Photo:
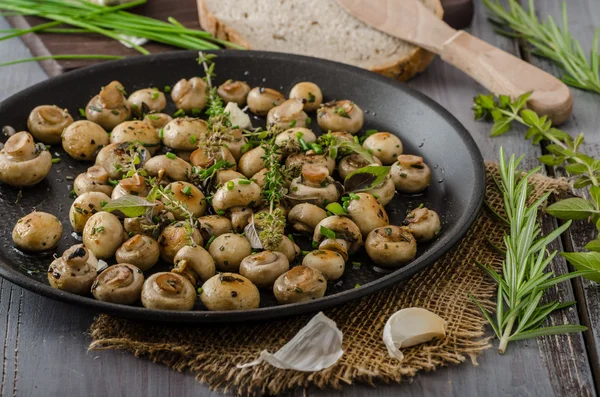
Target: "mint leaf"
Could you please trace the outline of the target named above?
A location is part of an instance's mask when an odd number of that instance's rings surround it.
[[[590,251],[600,252],[600,239],[596,238],[598,239],[592,240],[585,245],[585,248]]]
[[[523,118],[524,122],[530,126],[533,126],[540,125],[540,120],[537,114],[533,111],[528,109],[525,109],[520,112],[521,117]]]
[[[501,118],[496,121],[493,126],[491,132],[490,136],[495,137],[501,135],[509,131],[511,127],[511,122],[512,120],[508,118]]]
[[[591,186],[590,189],[590,194],[592,199],[596,204],[600,203],[600,188],[596,186]]]
[[[585,219],[592,215],[596,211],[593,203],[586,199],[580,198],[571,198],[562,200],[551,205],[546,209],[546,213],[560,219],[565,219],[580,220]]]
[[[583,174],[588,170],[587,166],[583,164],[576,163],[574,164],[568,164],[565,166],[565,170],[571,174],[574,175],[579,175]]]
[[[593,271],[594,273],[589,274],[584,276],[584,277],[596,282],[600,282],[600,252],[586,252],[568,253],[564,252],[560,254],[578,270],[585,271]]]
[[[389,172],[391,167],[387,166],[368,166],[359,169],[347,175],[344,182],[344,187],[346,192],[354,192],[370,190],[382,183]]]
[[[127,217],[137,217],[145,214],[147,209],[155,206],[155,204],[151,203],[145,199],[137,196],[127,195],[114,200],[112,200],[105,205],[102,209],[107,212],[119,211]]]

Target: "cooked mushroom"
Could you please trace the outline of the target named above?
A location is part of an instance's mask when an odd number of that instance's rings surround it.
[[[335,160],[331,158],[328,154],[318,154],[312,150],[310,150],[304,153],[298,153],[292,154],[288,156],[285,163],[287,167],[291,167],[296,165],[302,168],[306,165],[309,165],[326,167],[330,176],[335,168]]]
[[[301,82],[294,85],[289,94],[289,99],[294,99],[301,100],[304,106],[304,110],[308,112],[317,110],[322,103],[323,97],[321,90],[317,84],[310,82]]]
[[[198,142],[203,142],[208,137],[209,131],[207,122],[201,119],[186,117],[184,118],[177,118],[168,123],[164,128],[162,140],[163,144],[174,149],[192,151],[198,149]]]
[[[180,181],[187,180],[189,175],[191,175],[192,171],[191,165],[182,159],[171,153],[166,155],[159,155],[152,158],[145,163],[143,168],[147,171],[148,175],[153,176],[158,176],[161,172],[171,180]]]
[[[205,169],[209,168],[217,162],[221,160],[225,160],[231,165],[228,169],[236,170],[237,168],[235,159],[231,153],[226,147],[222,147],[218,150],[210,150],[205,147],[201,147],[193,151],[190,155],[190,162],[195,166]]]
[[[207,309],[212,311],[223,310],[245,310],[258,308],[260,303],[260,295],[256,286],[247,278],[238,274],[232,273],[222,273],[214,276],[205,282],[202,287],[202,292],[200,295],[200,299]]]
[[[318,250],[323,250],[332,251],[338,253],[342,257],[344,261],[348,261],[349,257],[348,248],[348,244],[345,240],[339,239],[335,239],[327,238],[323,240],[318,245]]]
[[[151,126],[146,122],[138,120],[128,121],[121,123],[114,128],[111,133],[110,138],[110,143],[138,142],[148,149],[151,154],[154,154],[159,149],[161,141],[159,137],[159,133]]]
[[[75,193],[79,196],[88,192],[98,192],[110,196],[113,190],[113,186],[109,182],[109,175],[103,167],[95,165],[87,169],[87,171],[78,175],[75,179],[73,186]]]
[[[420,207],[412,210],[405,218],[404,223],[415,238],[417,242],[426,242],[431,240],[439,234],[441,226],[438,214],[434,211],[424,207]]]
[[[131,117],[131,110],[127,101],[124,95],[125,91],[122,84],[117,81],[113,81],[102,88],[99,94],[95,96],[91,99],[86,107],[86,119],[96,123],[105,129],[110,131],[119,124]]]
[[[151,268],[158,262],[160,255],[160,247],[156,240],[148,236],[140,234],[136,234],[123,243],[117,250],[115,255],[118,263],[127,263],[135,266],[143,271],[145,271]]]
[[[121,143],[112,143],[102,148],[96,157],[95,164],[102,167],[108,174],[108,178],[115,180],[119,180],[129,170],[131,165],[136,162],[135,158],[139,158],[139,164],[134,165],[137,169],[142,168],[147,161],[151,158],[150,152],[142,144],[135,142],[125,142]]]
[[[238,165],[238,169],[242,174],[248,178],[250,178],[265,167],[264,161],[263,157],[265,157],[265,151],[262,146],[258,146],[248,151],[241,156]]]
[[[365,247],[368,255],[374,263],[382,267],[391,268],[398,268],[410,261],[416,256],[417,248],[416,240],[407,227],[403,227],[388,225],[388,226],[376,228],[369,233],[365,242]]]
[[[13,229],[12,234],[12,238],[17,248],[27,251],[42,251],[51,249],[55,247],[60,239],[63,231],[62,225],[59,219],[53,215],[45,212],[35,211],[18,220]]]
[[[306,126],[306,119],[308,118],[307,114],[303,111],[303,105],[302,101],[294,99],[290,99],[271,109],[270,109],[267,115],[267,126],[285,129],[296,127],[301,128]]]
[[[371,163],[361,155],[357,153],[353,153],[342,158],[337,167],[338,173],[341,179],[344,181],[348,174],[357,170],[371,165]],[[374,165],[381,165],[381,161],[376,157],[374,157],[376,164]]]
[[[289,270],[289,262],[286,256],[282,252],[263,251],[250,255],[242,260],[239,271],[241,275],[246,277],[258,287],[263,288],[272,287],[277,278],[287,271]]]
[[[226,81],[218,87],[217,92],[220,97],[226,102],[232,102],[237,103],[241,107],[246,106],[246,100],[251,88],[248,84],[242,81],[235,81],[230,79]]]
[[[242,149],[247,142],[247,138],[243,136],[243,131],[239,128],[230,130],[228,135],[229,139],[225,145],[235,160],[235,162],[239,161],[242,155]]]
[[[418,193],[424,190],[430,185],[431,179],[431,170],[424,162],[422,157],[411,155],[400,155],[397,162],[393,164],[390,173],[396,188],[399,191],[407,193]]]
[[[179,221],[175,223],[167,226],[160,235],[158,241],[161,253],[161,258],[165,261],[172,264],[175,256],[181,248],[187,245],[203,245],[203,240],[198,230],[192,227],[188,221]]]
[[[174,257],[174,263],[177,267],[182,268],[184,267],[192,270],[203,282],[215,275],[215,262],[209,253],[202,247],[198,245],[194,246],[190,246],[189,245],[181,248]]]
[[[268,171],[268,168],[264,168],[252,176],[251,180],[252,180],[262,189],[263,189],[266,183],[266,175]]]
[[[218,215],[209,215],[198,218],[198,221],[200,225],[200,230],[204,240],[209,240],[213,236],[217,237],[223,234],[232,232],[232,225],[230,219],[224,216]]]
[[[302,203],[294,206],[290,211],[288,215],[288,220],[293,229],[299,232],[313,234],[317,224],[327,217],[326,211],[316,205],[308,203]]]
[[[371,152],[375,156],[385,165],[390,165],[394,163],[399,155],[402,154],[403,148],[401,140],[396,136],[388,132],[378,132],[368,137],[363,143],[363,147]]]
[[[364,192],[352,194],[347,205],[347,212],[359,228],[363,236],[369,235],[370,231],[378,227],[382,227],[389,224],[389,217],[383,206],[372,194]]]
[[[290,128],[277,135],[275,139],[275,144],[279,146],[283,154],[287,155],[298,152],[302,149],[299,142],[301,137],[307,144],[315,143],[317,139],[315,134],[311,130],[307,128]]]
[[[292,263],[298,256],[301,252],[300,247],[296,244],[287,236],[282,236],[282,241],[277,248],[274,249],[274,251],[279,252],[285,255],[289,262]]]
[[[165,188],[173,193],[173,198],[186,207],[187,211],[191,212],[196,217],[202,216],[205,213],[207,206],[206,200],[204,194],[194,185],[187,182],[180,181],[176,182],[173,182]],[[188,215],[182,210],[172,211],[176,219],[180,220],[187,219]]]
[[[221,169],[216,172],[214,182],[216,186],[222,185],[233,179],[246,179],[244,175],[238,172],[231,169]]]
[[[288,197],[294,205],[303,202],[309,202],[321,207],[325,206],[329,203],[337,201],[339,197],[339,193],[334,180],[328,174],[328,170],[324,167],[319,166],[305,165],[302,169],[302,175],[292,180],[290,187]]]
[[[230,233],[225,233],[215,238],[209,247],[209,253],[213,258],[217,267],[221,271],[227,271],[238,272],[241,261],[252,253],[252,249],[250,244],[246,238],[238,234]]]
[[[9,185],[17,187],[21,187],[34,185],[40,182],[47,176],[51,169],[52,165],[52,156],[49,152],[38,147],[34,142],[33,137],[28,133],[23,131],[15,134],[8,138],[4,146],[0,151],[0,181]]]
[[[70,208],[69,215],[69,220],[74,231],[79,233],[83,231],[85,225],[88,219],[95,213],[102,210],[102,206],[110,201],[110,197],[101,192],[91,192],[86,192],[78,196],[74,201]]]
[[[38,106],[31,111],[27,123],[29,132],[34,136],[34,138],[46,144],[57,144],[61,142],[61,134],[66,127],[73,123],[73,119],[67,109],[62,109],[54,105],[41,105],[43,106]]]
[[[48,271],[48,280],[50,285],[54,288],[81,295],[88,294],[93,283],[97,275],[97,267],[98,261],[94,254],[82,245],[80,244],[71,247],[65,251],[61,257],[55,259],[50,265]]]
[[[247,179],[238,178],[229,181],[218,189],[213,196],[212,205],[215,211],[223,211],[233,207],[241,206],[242,207],[252,207],[258,204],[261,199],[261,189],[256,183]]]
[[[273,289],[274,294],[278,302],[284,304],[308,301],[323,297],[325,293],[327,285],[326,279],[321,272],[303,265],[299,265],[292,268],[277,279],[274,284]]]
[[[205,107],[207,100],[207,84],[201,77],[194,77],[188,80],[184,79],[179,80],[172,89],[171,93],[171,97],[177,108],[186,112],[199,112]]]
[[[149,193],[149,188],[146,183],[143,176],[139,174],[135,174],[128,178],[121,179],[118,184],[114,189],[110,198],[114,200],[127,195],[145,196]]]
[[[317,120],[320,127],[323,131],[341,131],[350,133],[354,135],[362,128],[364,121],[364,114],[361,108],[353,102],[348,100],[343,100],[339,101],[335,101],[322,104],[317,113]]]
[[[385,206],[391,201],[395,194],[395,185],[392,179],[391,173],[389,173],[381,183],[373,188],[365,192],[372,194],[381,204]]]
[[[141,302],[145,308],[166,310],[183,311],[188,311],[193,309],[196,301],[196,290],[189,280],[178,274],[170,272],[160,272],[152,275],[143,284],[141,295]]]
[[[98,275],[91,288],[91,292],[96,299],[102,301],[120,304],[130,305],[140,300],[142,288],[144,283],[144,277],[142,270],[131,264],[123,263],[111,266]]]
[[[164,93],[155,88],[144,88],[146,89],[141,89],[134,92],[129,96],[128,100],[134,114],[139,115],[150,113],[161,113],[165,108],[167,103]]]
[[[256,87],[251,89],[247,96],[247,103],[250,110],[253,113],[260,116],[265,116],[273,108],[279,105],[285,101],[284,95],[280,92],[270,88],[260,87]]]
[[[124,240],[125,235],[123,227],[119,219],[111,213],[102,211],[94,214],[87,221],[83,230],[83,243],[97,258],[102,259],[112,258]]]
[[[313,238],[314,242],[320,243],[325,239],[331,239],[336,240],[342,244],[347,250],[348,254],[352,254],[356,252],[362,243],[362,236],[359,228],[353,221],[346,217],[340,216],[330,216],[321,221],[315,228]],[[325,235],[332,232],[336,235],[335,236]]]
[[[343,275],[345,268],[345,261],[343,257],[340,253],[334,251],[322,249],[310,251],[305,257],[302,262],[302,265],[320,271],[327,280],[331,281],[339,279]]]
[[[254,213],[252,209],[247,207],[239,206],[235,206],[237,207],[232,207],[227,210],[227,215],[230,217],[233,230],[241,233],[251,220]]]
[[[109,144],[109,137],[105,130],[99,125],[91,121],[85,120],[80,120],[69,125],[64,131],[62,135],[62,145],[64,150],[73,158],[77,160],[93,161],[96,153],[101,148]]]
[[[164,128],[167,124],[173,120],[171,116],[165,113],[155,113],[151,114],[147,114],[144,118],[143,121],[150,125],[153,128],[158,131],[160,136],[160,130]]]

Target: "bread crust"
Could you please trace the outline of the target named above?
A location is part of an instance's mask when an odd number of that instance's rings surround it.
[[[369,68],[371,71],[402,81],[406,81],[425,70],[428,65],[433,61],[435,54],[421,48],[417,47],[409,54],[399,60]],[[220,22],[214,14],[208,10],[205,0],[197,0],[200,25],[205,30],[211,33],[214,37],[240,45],[247,49],[252,49],[250,43],[238,32],[233,28],[225,24]],[[443,9],[439,0],[430,0],[435,2],[434,14],[441,19],[443,15]]]

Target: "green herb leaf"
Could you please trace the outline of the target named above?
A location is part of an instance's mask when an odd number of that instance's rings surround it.
[[[572,253],[562,252],[561,255],[578,270],[585,271],[593,271],[593,273],[584,276],[584,277],[596,282],[600,282],[600,252],[597,252],[580,252]]]
[[[546,209],[546,212],[551,215],[560,219],[565,219],[580,220],[588,218],[595,210],[593,203],[586,199],[580,198],[571,198],[562,200],[551,205]]]
[[[332,203],[331,203],[326,206],[326,210],[329,211],[335,215],[340,215],[340,216],[344,215],[348,215],[347,211],[340,204],[336,202]]]
[[[595,238],[597,239],[592,240],[585,245],[585,248],[590,251],[600,252],[600,240],[599,238]]]
[[[336,233],[332,230],[326,227],[322,226],[320,226],[320,233],[325,237],[328,239],[330,239],[334,240],[338,237],[336,237]]]
[[[356,192],[370,190],[382,183],[390,171],[391,167],[387,166],[368,166],[357,170],[347,175],[344,182],[344,187],[346,192]]]
[[[145,214],[148,208],[154,207],[156,205],[150,202],[143,198],[138,196],[126,195],[114,200],[112,200],[103,207],[103,211],[111,212],[115,211],[119,211],[127,217],[137,217]]]

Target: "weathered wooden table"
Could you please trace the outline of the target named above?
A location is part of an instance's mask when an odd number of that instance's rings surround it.
[[[119,351],[87,351],[89,340],[86,332],[96,313],[50,300],[29,292],[0,279],[0,337],[1,367],[0,396],[145,396],[200,396],[219,395],[196,382],[191,374],[181,373]],[[349,396],[437,395],[480,396],[588,396],[597,395],[600,387],[600,285],[577,279],[571,283],[564,283],[550,293],[562,301],[577,300],[575,308],[558,313],[549,320],[552,324],[581,323],[590,327],[585,334],[561,335],[513,343],[504,357],[491,348],[481,355],[478,367],[468,363],[421,374],[402,385],[348,386],[342,392]],[[459,119],[473,135],[486,159],[495,161],[498,148],[503,145],[509,153],[525,154],[527,166],[534,166],[541,150],[523,139],[523,131],[511,132],[499,138],[488,138],[489,124],[473,121],[470,108],[473,96],[486,91],[453,68],[437,60],[427,71],[409,83],[443,105]],[[572,133],[584,132],[587,140],[584,148],[590,155],[600,156],[600,96],[573,89],[575,100],[573,116],[564,129]],[[600,3],[596,0],[569,1],[571,31],[581,40],[584,48],[589,48],[594,28],[600,25]],[[34,63],[0,69],[0,100],[46,78],[40,66]],[[481,5],[477,4],[476,16],[470,32],[529,61],[529,55],[522,51],[517,42],[496,35],[486,20]],[[580,249],[594,234],[594,228],[580,222],[552,248],[568,251]],[[20,39],[0,42],[0,60],[19,59],[30,55]],[[559,17],[561,0],[537,1],[539,15]],[[292,395],[331,396],[340,391],[296,390]],[[556,274],[567,270],[566,262],[558,257],[551,265]],[[538,59],[530,59],[548,71],[557,72],[552,65]],[[553,219],[543,218],[546,231],[557,225]],[[0,29],[8,28],[7,23],[0,18]],[[561,171],[546,169],[549,174]]]

